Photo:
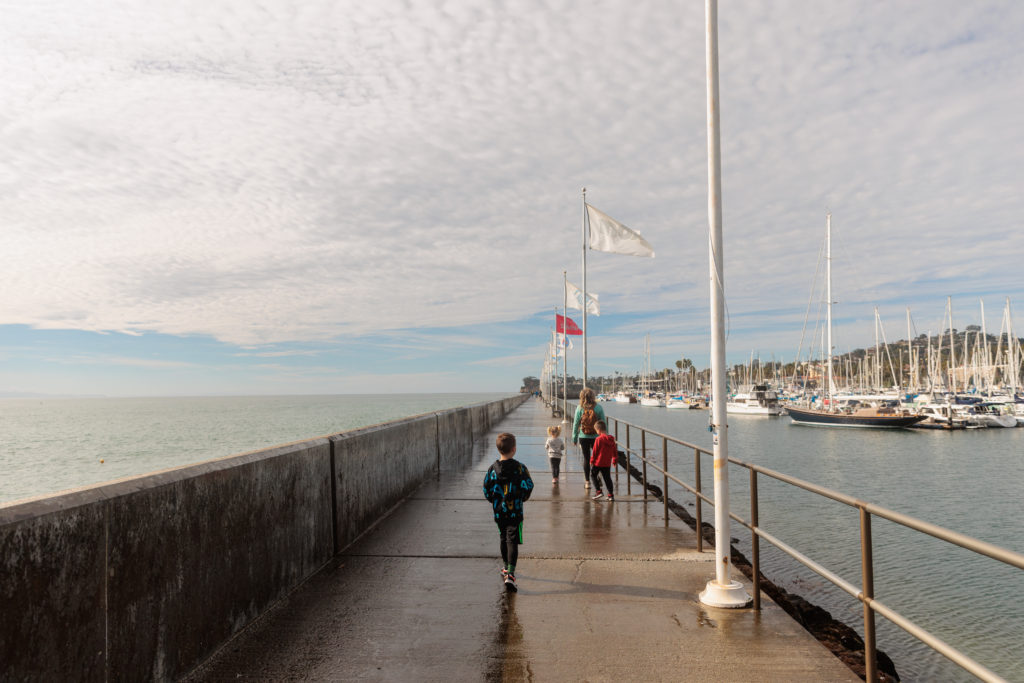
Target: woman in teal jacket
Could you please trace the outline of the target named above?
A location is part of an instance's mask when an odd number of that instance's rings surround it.
[[[596,401],[595,395],[592,389],[584,388],[580,393],[580,402],[576,410],[573,423],[573,443],[581,445],[583,469],[586,489],[590,489],[590,457],[592,448],[597,435],[594,425],[597,421],[607,421],[603,409]]]

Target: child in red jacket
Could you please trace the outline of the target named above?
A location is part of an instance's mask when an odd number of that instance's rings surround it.
[[[592,483],[597,492],[591,499],[600,501],[604,496],[599,475],[603,479],[608,491],[607,501],[614,501],[613,485],[610,473],[611,467],[615,466],[617,458],[617,447],[614,437],[607,433],[607,425],[602,421],[596,421],[595,426],[598,435],[594,442],[590,459]]]

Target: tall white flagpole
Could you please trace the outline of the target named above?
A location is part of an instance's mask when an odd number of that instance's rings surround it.
[[[586,198],[586,187],[582,188],[583,207],[582,230],[582,280],[583,302],[582,324],[583,368],[583,388],[587,388],[587,381],[588,375],[587,370],[588,356],[587,333],[587,269],[586,265],[587,239],[587,221]]]
[[[568,348],[567,333],[565,326],[565,320],[567,317],[567,271],[563,271],[563,335],[562,339],[563,345],[563,398],[562,407],[563,417],[562,424],[568,423],[567,414],[567,352]],[[562,432],[566,431],[564,427]]]
[[[710,581],[699,597],[703,604],[716,607],[738,608],[747,606],[752,600],[738,581],[730,580],[730,533],[728,471],[728,451],[726,405],[726,375],[724,307],[724,255],[722,245],[721,166],[718,66],[717,0],[706,0],[707,119],[708,123],[708,192],[711,325],[712,338],[711,359],[713,407],[712,425],[713,439],[716,579]]]

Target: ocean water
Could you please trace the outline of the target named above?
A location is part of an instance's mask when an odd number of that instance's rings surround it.
[[[792,425],[789,418],[729,415],[729,456],[806,480],[1018,552],[1024,552],[1024,428],[955,431],[838,429]],[[1024,572],[875,517],[872,522],[876,598],[1010,681],[1024,681]],[[859,587],[861,580],[858,510],[760,476],[758,482],[760,526]],[[762,540],[761,569],[771,580],[829,610],[834,616],[863,634],[862,608],[860,603]],[[976,679],[881,617],[876,616],[877,646],[889,654],[904,681],[970,681]],[[708,411],[671,410],[605,402],[608,415],[711,449]],[[742,517],[749,520],[749,475],[746,469],[730,466],[731,508]],[[670,470],[684,481],[693,482],[693,449],[669,448]],[[733,522],[730,535],[738,540],[737,547],[750,558],[750,532]],[[710,494],[714,488],[709,455],[702,462],[702,489]],[[692,510],[692,496],[671,483],[669,495]],[[661,439],[648,440],[646,448],[661,460]],[[639,449],[639,434],[631,430],[631,446]],[[704,521],[713,522],[713,511],[705,506]],[[620,426],[619,442],[625,443],[625,430]]]
[[[163,398],[0,399],[0,504],[7,502],[199,462],[299,440],[303,440],[437,410],[474,404],[501,398],[507,393],[451,393],[435,394]]]

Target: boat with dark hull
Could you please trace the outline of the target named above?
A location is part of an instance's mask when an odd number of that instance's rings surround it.
[[[810,402],[803,406],[788,406],[787,411],[794,424],[836,427],[903,428],[922,422],[926,416],[902,410],[897,402],[884,400],[871,404],[848,398],[841,401],[833,396],[832,313],[833,298],[831,288],[831,214],[827,214],[826,226],[826,291],[827,373],[824,398],[820,404],[822,408],[817,408]]]
[[[892,428],[903,428],[912,426],[926,419],[924,415],[915,414],[884,407],[853,407],[849,410],[833,411],[789,406],[787,409],[793,423],[820,426],[843,427]]]

